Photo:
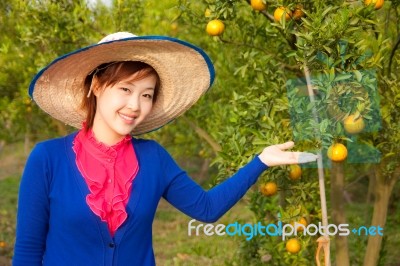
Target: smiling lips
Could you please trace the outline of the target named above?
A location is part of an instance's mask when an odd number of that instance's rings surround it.
[[[126,123],[131,124],[135,121],[136,117],[135,115],[127,115],[120,113],[118,113],[119,115]]]

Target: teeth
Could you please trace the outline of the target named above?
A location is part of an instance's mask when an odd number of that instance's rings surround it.
[[[120,113],[120,116],[124,119],[129,121],[133,121],[134,119],[135,118],[124,115]]]

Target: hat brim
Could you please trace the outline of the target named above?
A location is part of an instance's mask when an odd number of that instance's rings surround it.
[[[85,79],[90,72],[98,66],[104,63],[120,61],[141,61],[153,67],[160,77],[160,89],[151,112],[146,119],[131,132],[134,136],[155,130],[168,123],[188,110],[211,86],[214,80],[215,73],[213,65],[207,54],[201,49],[191,44],[181,40],[164,36],[140,36],[107,42],[89,46],[57,58],[37,74],[32,81],[29,88],[29,94],[41,109],[56,119],[79,129],[86,118],[86,112],[79,107],[85,93],[83,88]]]

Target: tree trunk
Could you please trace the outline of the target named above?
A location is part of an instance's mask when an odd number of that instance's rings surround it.
[[[373,170],[369,170],[368,177],[369,177],[368,190],[366,198],[366,206],[370,206],[370,203],[373,202],[374,196],[375,187],[376,182],[376,178],[375,171]],[[369,208],[366,208],[365,211],[365,215],[364,213],[365,218],[364,220],[366,225],[369,221],[369,214],[370,216]],[[374,169],[373,167],[372,169]]]
[[[382,173],[386,166],[385,164],[381,164],[379,168],[376,172],[375,179],[375,185],[373,217],[372,216],[371,226],[379,226],[384,229],[386,221],[389,201],[393,188],[398,177],[399,176],[400,168],[397,168],[391,176],[384,176]],[[378,234],[374,235],[370,235],[368,238],[368,241],[366,253],[364,259],[364,266],[377,266],[382,243],[382,236]]]
[[[5,146],[5,141],[4,140],[0,140],[0,155],[2,151],[4,146]]]
[[[201,185],[202,185],[208,180],[209,174],[208,174],[210,163],[210,159],[204,159],[198,175],[199,183]]]
[[[368,173],[369,180],[368,189],[366,200],[366,203],[367,205],[371,203],[373,199],[374,190],[376,181],[375,172],[373,170],[369,170]]]
[[[182,116],[181,119],[188,123],[195,131],[195,132],[209,144],[215,153],[218,153],[222,149],[220,145],[213,139],[213,137],[204,130],[198,126],[194,123],[184,116]]]
[[[338,163],[332,162],[331,188],[331,193],[332,215],[333,223],[337,225],[346,223],[346,219],[344,207],[343,191],[344,189],[344,171],[342,163]],[[339,236],[338,233],[335,237],[335,246],[336,254],[335,252],[336,260],[336,265],[345,266],[349,266],[349,260],[348,245],[347,236]]]

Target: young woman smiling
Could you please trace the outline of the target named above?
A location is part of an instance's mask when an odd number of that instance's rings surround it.
[[[316,155],[308,153],[285,151],[293,146],[293,142],[269,146],[231,177],[208,191],[204,190],[185,173],[163,147],[155,141],[134,137],[157,129],[168,123],[189,109],[212,85],[214,78],[214,69],[210,59],[201,49],[184,41],[163,36],[135,36],[129,33],[122,32],[106,36],[100,43],[72,52],[53,61],[35,76],[28,91],[39,107],[55,118],[79,129],[70,135],[41,142],[36,145],[28,158],[22,178],[19,194],[16,241],[13,265],[122,265],[155,265],[152,244],[152,223],[161,196],[175,207],[192,218],[206,222],[215,222],[238,201],[257,180],[260,174],[268,168],[277,165],[304,163],[316,160]]]

